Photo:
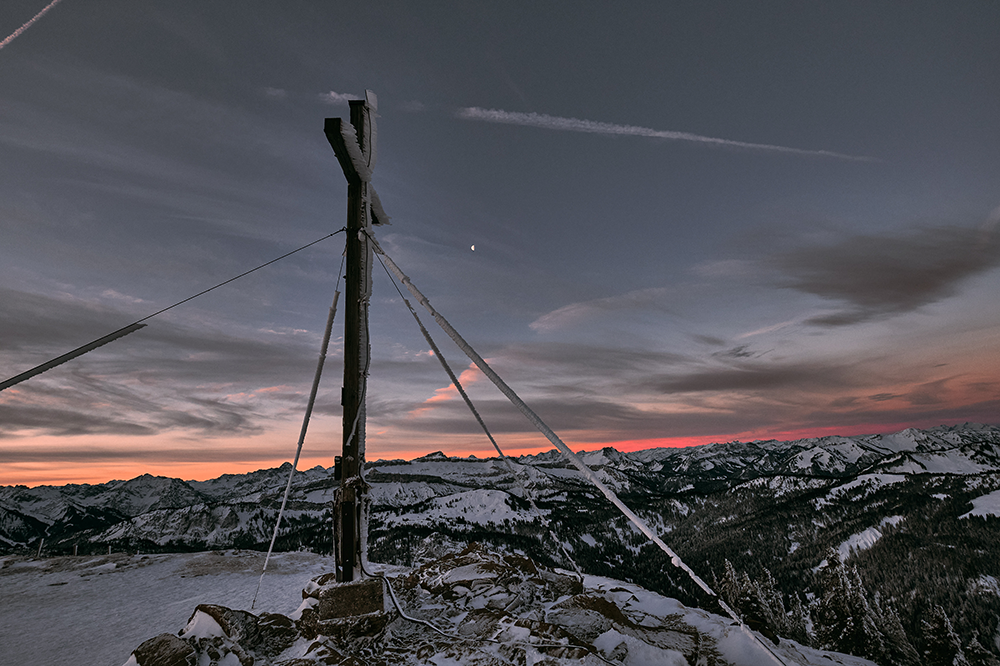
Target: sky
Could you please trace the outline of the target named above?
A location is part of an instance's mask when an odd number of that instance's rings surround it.
[[[0,15],[0,377],[8,378],[345,226],[347,182],[323,131],[325,117],[348,117],[348,102],[373,89],[378,97],[376,188],[392,224],[376,231],[387,254],[501,376],[574,450],[619,449],[886,432],[964,422],[1000,423],[1000,54],[1000,3],[795,2],[353,3],[163,0],[4,0]],[[147,473],[196,480],[274,466],[293,457],[344,249],[342,233],[145,322],[147,327],[0,393],[0,484],[95,483]],[[372,358],[367,407],[367,458],[409,458],[440,450],[451,455],[491,456],[492,448],[426,344],[388,276],[376,264],[371,307]],[[504,450],[513,455],[552,448],[425,315],[424,320]],[[341,442],[342,312],[299,466],[331,465]]]

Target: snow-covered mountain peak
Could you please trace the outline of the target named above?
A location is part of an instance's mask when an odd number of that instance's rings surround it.
[[[429,453],[423,456],[413,459],[414,462],[425,462],[442,461],[446,461],[450,459],[447,455],[440,451],[434,451],[436,452]]]
[[[89,498],[88,504],[93,505],[98,504],[115,510],[124,515],[138,515],[154,509],[167,508],[178,508],[203,501],[204,497],[186,482],[176,479],[145,474],[135,478],[109,486],[105,493]]]

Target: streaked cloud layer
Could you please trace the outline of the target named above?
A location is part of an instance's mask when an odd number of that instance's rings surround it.
[[[343,227],[347,184],[323,131],[324,117],[347,115],[348,91],[374,90],[379,95],[377,190],[393,225],[377,231],[381,245],[493,368],[574,448],[687,445],[725,440],[877,432],[968,421],[996,422],[1000,411],[1000,252],[998,236],[1000,109],[1000,5],[831,5],[762,6],[756,3],[603,3],[584,0],[573,16],[537,3],[454,3],[443,8],[364,2],[351,17],[319,3],[244,2],[238,15],[218,3],[176,0],[159,4],[65,2],[0,52],[0,366],[7,378]],[[144,329],[0,393],[0,484],[108,480],[148,473],[202,478],[279,464],[292,457],[342,256],[342,235],[151,319]],[[367,411],[368,458],[412,457],[439,449],[453,455],[494,453],[378,265],[370,308],[373,341]],[[331,464],[341,442],[339,319],[305,446],[303,464]],[[500,444],[512,453],[550,448],[546,440],[485,381],[466,369],[462,381]],[[48,0],[9,0],[7,33],[37,15]],[[468,363],[443,335],[433,332],[456,373]]]

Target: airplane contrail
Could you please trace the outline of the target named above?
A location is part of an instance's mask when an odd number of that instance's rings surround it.
[[[547,129],[611,135],[626,135],[705,143],[723,147],[758,150],[859,161],[879,161],[872,157],[852,155],[823,150],[811,150],[766,144],[753,143],[703,136],[684,132],[656,130],[639,126],[625,125],[532,113],[513,112],[475,107],[466,107],[458,110],[456,116],[463,119],[537,127]]]
[[[62,0],[53,0],[33,17],[1,42],[0,43],[0,49],[6,46],[17,37],[30,27],[43,16],[52,8]]]

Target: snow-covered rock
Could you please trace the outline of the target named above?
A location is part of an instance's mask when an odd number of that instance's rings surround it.
[[[125,666],[169,666],[194,663],[204,666],[307,666],[314,664],[374,664],[393,666],[425,664],[498,666],[512,664],[644,666],[648,664],[722,666],[775,664],[772,650],[786,665],[818,665],[871,666],[871,662],[856,657],[811,649],[783,639],[776,645],[718,615],[691,608],[640,587],[612,579],[578,576],[546,568],[527,558],[494,551],[475,545],[383,579],[390,597],[400,604],[358,615],[336,606],[338,586],[327,573],[308,584],[302,595],[313,600],[296,619],[276,614],[259,615],[212,605],[198,605],[180,636],[161,634],[137,647]]]

